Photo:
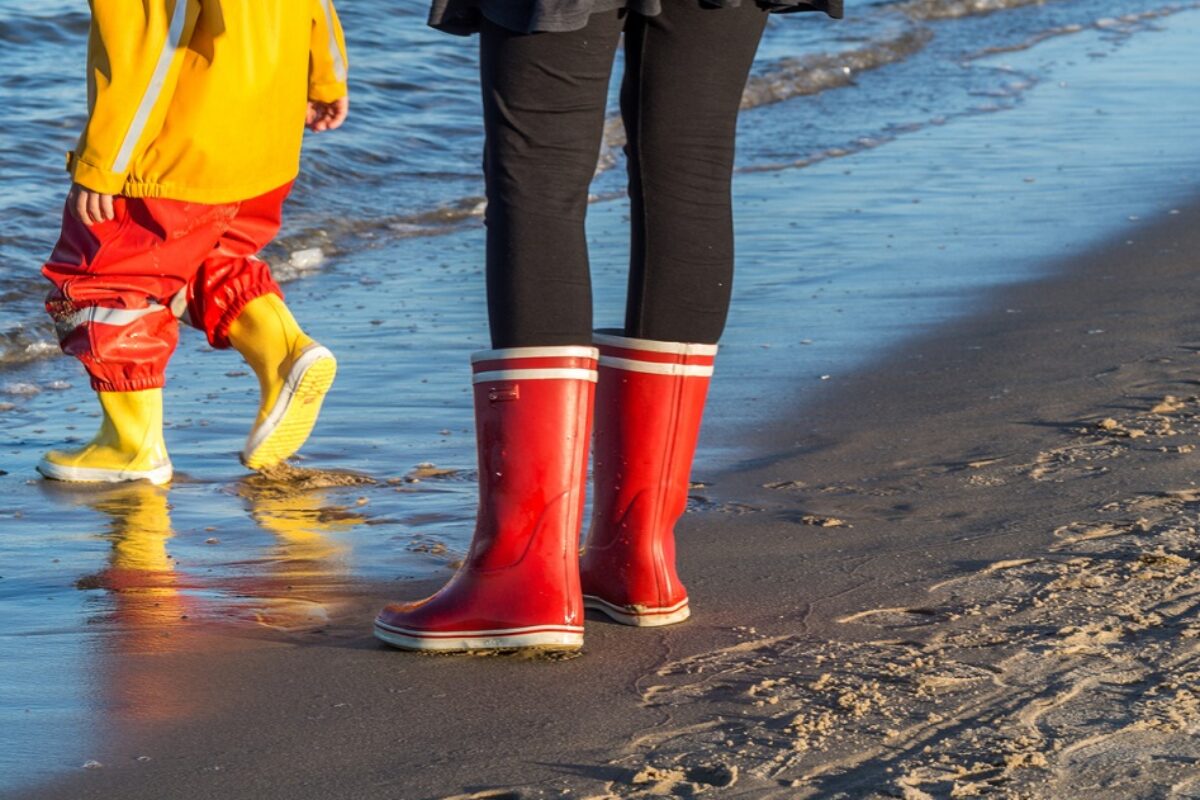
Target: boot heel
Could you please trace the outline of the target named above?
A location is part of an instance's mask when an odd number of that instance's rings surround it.
[[[620,606],[596,596],[584,594],[584,607],[604,614],[614,621],[628,626],[645,627],[658,627],[676,624],[684,621],[691,615],[687,598],[672,606],[666,607]]]

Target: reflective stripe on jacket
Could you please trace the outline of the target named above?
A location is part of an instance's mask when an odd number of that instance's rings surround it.
[[[137,197],[161,197],[201,203],[225,203],[255,197],[297,176],[307,99],[330,102],[347,94],[344,37],[332,0],[90,0],[92,19],[88,53],[89,118],[75,150],[68,157],[68,168],[76,182],[94,191]]]

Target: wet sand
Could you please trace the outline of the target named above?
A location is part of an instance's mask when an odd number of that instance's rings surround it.
[[[1200,796],[1200,658],[1197,445],[1200,441],[1200,351],[1194,254],[1200,251],[1200,205],[1192,204],[1061,265],[1050,278],[994,292],[972,316],[910,343],[780,419],[763,419],[747,462],[700,487],[680,530],[682,565],[696,616],[672,630],[632,630],[590,618],[583,655],[567,659],[417,656],[383,649],[363,624],[385,599],[419,596],[442,580],[358,586],[324,626],[275,638],[189,631],[185,646],[123,653],[109,678],[135,704],[140,686],[190,710],[151,721],[115,706],[89,768],[20,796],[32,798],[603,797],[710,794],[725,797],[1133,797]]]

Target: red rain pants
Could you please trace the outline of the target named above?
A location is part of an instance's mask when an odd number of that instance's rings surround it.
[[[261,196],[234,203],[212,205],[157,198],[114,198],[114,219],[87,226],[64,211],[61,236],[42,272],[54,285],[45,304],[55,323],[63,352],[78,357],[90,376],[95,391],[133,391],[163,387],[166,365],[178,342],[178,318],[204,331],[213,348],[229,348],[228,328],[251,300],[271,292],[283,297],[268,268],[256,255],[279,231],[282,205],[291,187],[291,182]]]

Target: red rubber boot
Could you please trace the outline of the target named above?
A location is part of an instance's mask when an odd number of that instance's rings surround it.
[[[581,558],[581,576],[585,607],[600,611],[620,623],[637,626],[661,626],[681,622],[689,617],[688,595],[676,572],[674,526],[686,508],[690,472],[717,346],[645,340],[598,334],[595,340],[600,349],[599,378],[596,393],[593,520]]]
[[[392,646],[413,650],[460,651],[520,648],[577,649],[583,642],[583,613],[577,550],[583,507],[597,353],[592,347],[526,347],[481,352],[472,357],[480,490],[477,522],[471,547],[462,567],[444,588],[423,602],[389,604],[375,620],[375,636]]]

